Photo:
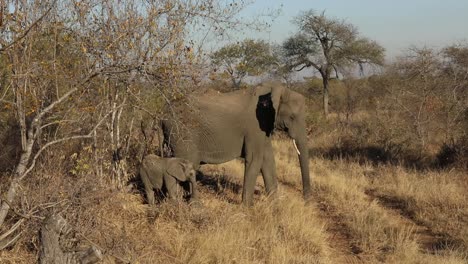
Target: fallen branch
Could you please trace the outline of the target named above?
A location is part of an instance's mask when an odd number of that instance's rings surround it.
[[[72,251],[66,252],[62,249],[60,241],[68,234],[72,232],[72,228],[61,215],[51,215],[46,220],[41,230],[41,238],[42,246],[40,256],[40,264],[53,264],[57,263],[70,264],[90,264],[99,262],[103,257],[101,251],[94,246],[94,245],[85,250],[79,251]]]
[[[10,228],[10,229],[1,235],[0,236],[0,250],[2,250],[6,248],[16,242],[19,238],[22,233],[22,231],[17,234],[11,239],[7,240],[7,237],[14,233],[24,221],[25,219],[23,218],[19,220]]]

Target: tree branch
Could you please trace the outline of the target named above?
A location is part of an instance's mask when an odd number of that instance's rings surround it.
[[[8,104],[15,105],[17,104],[12,101],[4,100],[5,99],[0,99],[0,103]]]
[[[16,105],[16,103],[12,101],[9,101],[4,99],[6,96],[8,91],[11,86],[12,85],[7,85],[3,94],[0,99],[0,102],[2,102],[6,104],[9,104]],[[3,91],[3,88],[2,89]]]
[[[68,122],[77,122],[74,120],[60,120],[56,121],[50,122],[46,124],[41,126],[40,128],[41,130],[47,127],[52,125],[65,123]]]
[[[79,88],[86,84],[88,82],[92,79],[106,72],[100,71],[96,71],[81,82],[72,89],[67,92],[55,101],[53,102],[37,114],[33,120],[31,124],[32,128],[35,129],[40,129],[40,127],[39,126],[45,114],[46,114],[52,110],[59,104],[65,100],[74,93],[79,90]],[[37,131],[33,131],[35,137]]]
[[[16,231],[21,224],[25,221],[25,218],[22,218],[16,222],[11,228],[0,236],[0,241],[2,241],[15,231]],[[1,248],[0,248],[1,251],[3,249]]]
[[[108,115],[112,113],[112,110],[105,115],[103,117],[94,127],[88,134],[84,135],[77,135],[59,139],[52,141],[49,142],[39,149],[37,153],[35,155],[31,163],[31,164],[19,179],[20,181],[35,167],[36,161],[37,159],[44,150],[53,145],[66,141],[76,139],[92,138],[94,132],[102,123]],[[123,107],[123,103],[121,105],[116,108],[118,108]]]
[[[27,36],[32,29],[34,27],[51,11],[57,0],[55,0],[51,5],[47,11],[40,17],[29,26],[30,27],[26,29],[21,36],[9,44],[1,48],[0,49],[0,53],[2,53],[14,45]]]
[[[304,69],[305,68],[311,67],[309,65],[305,64],[301,67],[301,68],[296,70],[296,71],[300,71]],[[296,65],[294,68],[297,67]]]

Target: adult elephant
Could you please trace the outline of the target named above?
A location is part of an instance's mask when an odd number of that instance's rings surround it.
[[[277,178],[271,136],[274,129],[286,131],[293,140],[298,154],[301,169],[303,188],[303,194],[306,201],[310,196],[311,190],[305,118],[305,98],[300,94],[282,86],[270,84],[263,84],[256,87],[228,93],[221,93],[213,91],[200,95],[192,95],[166,107],[167,118],[162,121],[165,148],[170,150],[170,155],[192,161],[197,170],[200,164],[220,164],[242,156],[245,160],[245,170],[242,200],[245,205],[252,205],[257,174],[262,173],[267,193],[271,194],[277,191]]]

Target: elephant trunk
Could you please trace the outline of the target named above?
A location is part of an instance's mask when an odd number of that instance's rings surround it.
[[[306,201],[310,199],[311,193],[311,185],[309,171],[309,153],[307,141],[307,137],[303,134],[296,138],[294,143],[296,146],[296,151],[298,152],[298,156],[300,164],[302,178],[303,188],[303,192],[304,198]]]

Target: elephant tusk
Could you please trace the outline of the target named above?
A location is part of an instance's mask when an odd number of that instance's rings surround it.
[[[301,154],[298,148],[294,139],[293,138],[293,143],[296,150],[298,154],[298,155],[302,155]]]

